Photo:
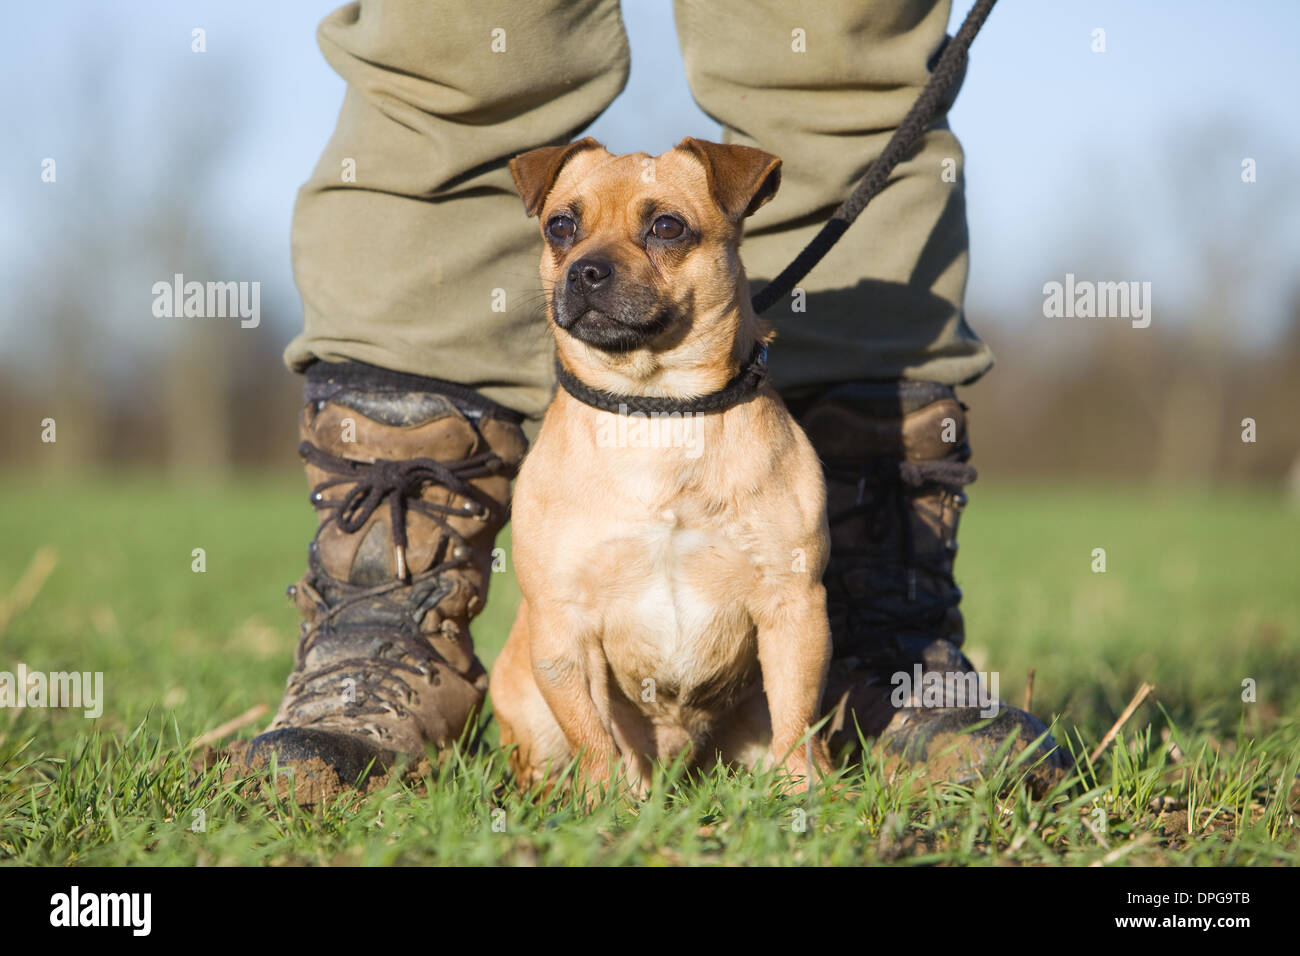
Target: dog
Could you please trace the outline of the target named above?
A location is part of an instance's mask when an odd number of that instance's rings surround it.
[[[773,197],[779,187],[781,161],[763,150],[686,138],[661,156],[611,154],[591,138],[523,153],[508,164],[528,216],[538,216],[545,246],[540,269],[562,382],[517,478],[512,521],[514,563],[523,599],[489,686],[504,745],[521,786],[550,782],[576,758],[580,786],[596,792],[621,782],[644,796],[656,761],[783,768],[798,792],[830,768],[822,743],[810,731],[821,706],[831,647],[822,577],[829,551],[824,480],[814,449],[762,372],[770,332],[755,314],[738,252],[744,219]],[[623,413],[630,404],[691,407],[718,397],[706,412]],[[595,395],[622,406],[594,407]]]

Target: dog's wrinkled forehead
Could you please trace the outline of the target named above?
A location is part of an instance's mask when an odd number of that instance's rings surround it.
[[[547,196],[541,215],[543,219],[561,206],[568,209],[576,206],[588,228],[593,228],[604,222],[639,221],[651,212],[672,211],[690,216],[698,221],[714,218],[725,219],[724,214],[710,198],[706,172],[695,157],[675,149],[656,157],[641,153],[612,156],[603,150],[590,150],[574,158],[562,168]]]
[[[589,137],[563,146],[543,147],[515,157],[508,165],[528,215],[545,217],[557,203],[581,200],[598,215],[615,210],[626,211],[633,202],[639,202],[637,212],[644,211],[652,200],[680,206],[678,211],[722,220],[734,227],[773,197],[779,186],[781,159],[757,149],[738,145],[716,144],[687,137],[671,150],[655,157],[642,153],[615,156]]]

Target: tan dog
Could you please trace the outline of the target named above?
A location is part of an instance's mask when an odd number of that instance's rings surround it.
[[[643,794],[653,758],[668,762],[688,747],[693,763],[765,764],[768,753],[807,786],[809,754],[823,772],[829,768],[820,742],[800,743],[818,713],[831,651],[822,576],[829,549],[822,470],[812,447],[764,376],[759,386],[720,410],[651,420],[597,409],[560,388],[517,479],[513,515],[514,559],[524,601],[490,683],[503,745],[516,745],[511,762],[523,786],[548,778],[580,754],[579,773],[590,784],[620,772]],[[690,399],[718,392],[737,377],[770,336],[752,309],[738,250],[744,218],[772,197],[779,185],[780,159],[759,150],[686,139],[661,156],[613,155],[590,138],[565,146],[537,149],[509,164],[528,215],[539,215],[546,246],[540,272],[562,367],[587,386],[617,395]]]

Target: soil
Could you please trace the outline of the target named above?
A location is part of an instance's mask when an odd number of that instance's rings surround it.
[[[350,781],[342,781],[332,767],[318,757],[278,767],[275,792],[282,799],[292,799],[307,810],[331,802],[341,796],[351,793],[370,794],[387,786],[396,772],[408,781],[426,779],[434,772],[426,756],[407,764],[387,770],[377,769],[368,776],[359,789]],[[264,775],[270,764],[264,759],[250,763],[245,757],[249,741],[237,741],[222,749],[205,747],[202,755],[194,764],[195,771],[204,772],[218,766],[224,758],[227,762],[222,773],[223,783],[233,783],[248,778],[243,791],[246,796],[253,796],[270,782]]]

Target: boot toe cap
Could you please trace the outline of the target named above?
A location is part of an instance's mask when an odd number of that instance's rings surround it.
[[[1041,795],[1065,776],[1069,768],[1068,755],[1056,744],[1045,725],[1034,716],[1017,708],[1003,704],[991,719],[973,708],[954,708],[935,711],[916,711],[913,719],[887,731],[880,742],[886,754],[910,763],[927,763],[932,776],[957,783],[970,784],[994,768],[1003,753],[1014,758],[1042,736],[1036,752],[1022,768],[1033,791]],[[1004,750],[1004,745],[1013,735],[1016,741]]]
[[[371,774],[385,772],[392,755],[359,737],[332,731],[294,727],[284,727],[265,732],[250,742],[245,758],[250,765],[259,766],[267,764],[274,753],[280,766],[306,767],[318,759],[336,774],[340,784],[347,786],[361,782]]]

